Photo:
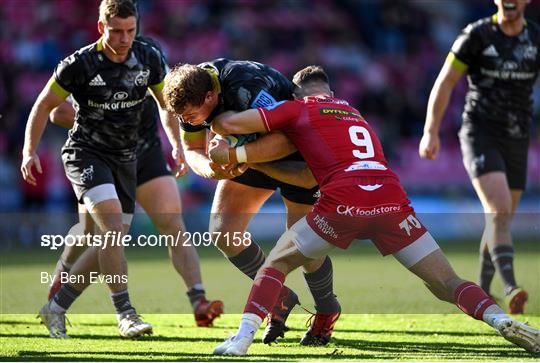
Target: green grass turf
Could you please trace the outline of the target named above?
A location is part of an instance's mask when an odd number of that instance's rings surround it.
[[[163,250],[128,251],[130,295],[135,306],[155,328],[155,335],[136,341],[118,339],[112,308],[104,285],[92,286],[73,306],[69,316],[73,326],[67,328],[73,339],[56,342],[47,338],[45,329],[33,317],[44,302],[47,286],[39,283],[39,273],[53,269],[54,255],[29,251],[1,254],[1,283],[0,360],[217,360],[211,354],[214,347],[236,328],[241,310],[248,294],[250,283],[213,249],[200,249],[204,281],[209,297],[223,299],[229,314],[217,320],[214,328],[195,328],[192,316],[177,314],[190,312],[184,289]],[[477,360],[539,360],[519,348],[513,346],[488,327],[463,315],[452,305],[436,301],[419,281],[390,257],[381,258],[371,246],[361,245],[333,255],[335,290],[346,314],[338,322],[332,345],[322,348],[303,348],[298,345],[307,316],[297,307],[288,324],[293,328],[279,345],[270,347],[258,343],[253,346],[247,359],[268,361],[283,360]],[[516,271],[518,282],[527,288],[531,296],[527,309],[529,314],[519,318],[528,321],[534,326],[540,326],[540,256],[538,244],[524,243],[516,247]],[[464,278],[476,280],[478,265],[476,243],[442,245],[456,271]],[[294,272],[286,282],[298,292],[305,307],[311,308],[312,303],[299,272]],[[495,295],[501,296],[501,285],[497,277],[492,290]]]

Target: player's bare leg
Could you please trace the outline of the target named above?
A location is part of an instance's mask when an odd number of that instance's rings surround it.
[[[182,234],[186,229],[181,215],[182,211],[180,195],[178,191],[175,179],[171,176],[162,176],[148,181],[137,188],[137,200],[149,216],[161,235],[170,235],[175,238],[178,233]],[[223,304],[220,300],[210,301],[206,300],[201,275],[199,257],[195,247],[190,244],[185,246],[180,238],[179,245],[168,245],[169,255],[175,269],[181,276],[188,290],[188,296],[194,312],[197,325],[202,326],[210,326],[215,318],[219,317],[223,310]]]
[[[254,336],[267,314],[278,301],[279,297],[286,275],[298,267],[313,261],[301,253],[297,248],[292,240],[292,234],[286,231],[278,241],[254,279],[253,285],[241,320],[239,329],[237,333],[215,348],[214,354],[221,355],[231,355],[242,356],[247,354],[247,351],[253,342]]]
[[[523,313],[525,303],[528,297],[527,292],[517,286],[514,274],[513,261],[513,254],[514,252],[510,227],[513,215],[521,197],[521,191],[516,190],[510,191],[505,173],[501,172],[491,172],[472,179],[473,186],[483,206],[485,214],[485,225],[483,239],[489,248],[489,252],[493,263],[502,279],[505,286],[505,292],[510,313]]]
[[[87,212],[84,204],[78,204],[79,222],[68,231],[68,234],[76,238],[80,238],[75,245],[65,245],[60,258],[57,263],[53,276],[53,280],[49,289],[48,296],[49,300],[58,292],[61,286],[61,274],[65,273],[69,273],[71,268],[82,254],[87,248],[86,238],[81,237],[94,233],[94,222],[90,215]]]
[[[248,246],[243,243],[234,245],[233,238],[235,232],[241,234],[244,241],[244,234],[251,219],[260,209],[263,204],[272,194],[273,190],[248,186],[228,180],[220,180],[217,185],[212,207],[209,230],[212,233],[218,232],[221,237],[217,239],[216,245],[241,272],[253,279],[265,260],[264,252],[257,243],[251,240]],[[287,329],[285,323],[288,316],[293,307],[299,303],[297,295],[285,286],[281,292],[280,301],[272,315],[276,318],[270,320],[280,322],[271,331],[267,331],[263,338],[264,343],[270,343],[283,336]]]
[[[303,265],[303,275],[313,298],[315,305],[316,314],[309,319],[310,324],[307,331],[300,341],[300,345],[321,346],[328,344],[335,325],[341,313],[341,307],[333,290],[333,267],[330,257],[326,256],[308,262]],[[283,199],[287,212],[287,228],[289,228],[301,218],[305,216],[312,210],[313,206],[305,204],[293,202],[284,197]],[[273,335],[271,330],[274,326],[279,324],[279,320],[275,321],[269,318],[264,337]]]
[[[422,279],[430,291],[439,299],[455,304],[468,315],[478,320],[482,320],[494,328],[506,339],[532,353],[540,353],[540,331],[514,320],[503,311],[489,295],[477,285],[460,278],[454,271],[442,251],[436,247],[436,243],[428,233],[412,244],[393,255],[409,270]],[[426,254],[429,249],[433,251]]]

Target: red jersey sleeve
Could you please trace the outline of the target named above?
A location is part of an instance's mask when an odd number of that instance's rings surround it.
[[[281,101],[267,107],[258,109],[267,131],[271,131],[284,128],[291,123],[297,120],[300,115],[302,103],[297,101]]]

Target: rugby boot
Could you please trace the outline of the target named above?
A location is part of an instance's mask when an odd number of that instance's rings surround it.
[[[240,356],[246,356],[247,352],[253,341],[253,337],[246,336],[242,337],[232,336],[216,347],[213,354],[217,355]]]
[[[213,321],[221,315],[224,311],[224,305],[222,301],[218,300],[209,301],[204,298],[201,298],[198,303],[194,311],[194,315],[197,326],[202,327],[209,327],[213,325]]]
[[[339,311],[331,313],[320,313],[318,312],[310,317],[308,321],[309,326],[308,330],[300,341],[300,344],[306,346],[323,346],[328,344],[334,329],[335,325],[341,314],[341,308]]]
[[[279,337],[283,338],[285,332],[290,329],[285,324],[288,317],[295,305],[299,304],[298,296],[291,290],[288,287],[284,286],[281,291],[277,302],[272,311],[268,316],[267,325],[264,331],[262,339],[264,344],[269,344],[275,342]]]
[[[49,337],[57,339],[64,339],[69,337],[66,333],[66,317],[65,313],[58,313],[51,310],[50,307],[51,301],[48,301],[40,310],[38,316],[40,319],[42,324],[45,325],[49,332]]]
[[[539,330],[522,323],[516,321],[512,319],[502,319],[494,324],[496,328],[505,339],[521,347],[530,353],[536,354],[540,353],[540,332]]]
[[[508,306],[509,312],[511,314],[524,314],[524,306],[528,299],[528,293],[520,287],[516,287],[507,295],[505,299]]]
[[[117,316],[118,322],[118,327],[120,336],[124,338],[135,338],[140,337],[146,334],[151,335],[153,331],[152,325],[141,320],[141,318],[134,310],[130,310]]]

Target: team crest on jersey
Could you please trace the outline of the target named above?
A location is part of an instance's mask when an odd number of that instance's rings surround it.
[[[535,60],[537,56],[537,47],[532,45],[527,45],[523,44],[516,47],[514,51],[514,56],[518,59],[522,59]]]
[[[143,86],[147,86],[148,84],[148,79],[150,74],[150,70],[141,70],[137,75],[135,78],[135,85],[140,87]]]

